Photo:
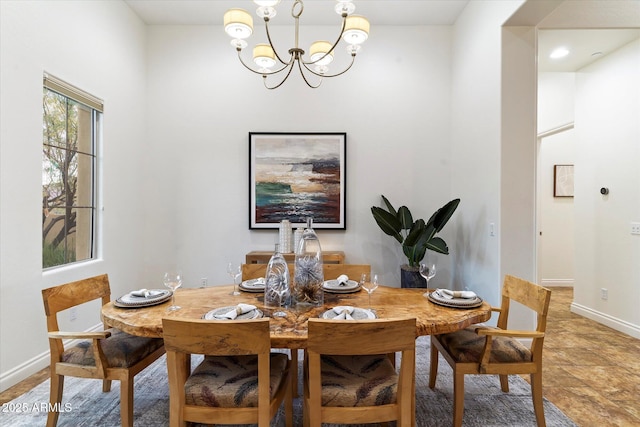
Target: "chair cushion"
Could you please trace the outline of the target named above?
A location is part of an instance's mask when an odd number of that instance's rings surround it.
[[[159,338],[140,337],[131,335],[116,329],[108,329],[111,333],[110,337],[101,341],[103,351],[110,367],[115,367],[126,368],[134,365],[156,350],[164,345],[163,339]],[[90,366],[95,366],[95,360],[93,350],[90,341],[84,341],[64,351],[62,355],[62,361],[68,363]]]
[[[322,406],[344,407],[367,406],[376,406],[386,404],[395,403],[397,398],[397,390],[398,376],[393,365],[387,355],[330,356],[321,355]]]
[[[258,407],[258,359],[256,355],[247,356],[207,356],[195,369],[185,383],[185,403],[189,405],[232,408],[233,407]],[[270,358],[270,401],[274,396],[286,375],[288,364],[288,355],[281,353],[271,353]]]
[[[458,362],[464,362],[479,363],[480,361],[486,338],[475,333],[475,325],[462,330],[437,336],[442,345],[453,357]],[[505,363],[530,362],[532,359],[531,351],[517,340],[509,337],[493,337],[489,363]]]

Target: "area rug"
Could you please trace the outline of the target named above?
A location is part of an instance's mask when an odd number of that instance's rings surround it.
[[[518,376],[509,376],[510,393],[504,393],[500,390],[498,377],[486,375],[466,375],[465,380],[465,407],[463,425],[472,427],[505,426],[515,427],[536,426],[529,384]],[[101,381],[65,378],[62,411],[58,423],[58,427],[103,426],[120,426],[119,403],[119,383],[114,381],[110,393],[101,392]],[[416,393],[416,426],[421,427],[448,427],[452,425],[453,391],[451,369],[441,358],[435,391],[428,388],[429,337],[419,337],[417,343]],[[168,425],[169,415],[168,383],[164,356],[135,377],[134,392],[134,414],[136,427],[156,427]],[[49,384],[48,380],[27,393],[4,405],[0,414],[0,426],[23,427],[44,426],[46,422],[46,408],[48,404]],[[577,426],[556,407],[545,399],[544,405],[547,427]],[[301,399],[294,400],[294,426],[302,426]],[[270,425],[285,426],[282,408]],[[201,360],[194,358],[193,364]]]

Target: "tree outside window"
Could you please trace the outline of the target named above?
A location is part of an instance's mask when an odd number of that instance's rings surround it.
[[[43,251],[43,269],[94,258],[95,192],[95,157],[96,135],[99,135],[100,113],[93,108],[46,87],[46,78],[43,100],[43,150],[42,173],[43,186],[42,227]]]

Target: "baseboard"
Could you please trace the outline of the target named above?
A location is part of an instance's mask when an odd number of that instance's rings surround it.
[[[49,366],[50,360],[50,351],[46,351],[38,355],[7,371],[0,374],[0,392],[3,392],[9,388],[28,378],[30,376]],[[93,332],[103,330],[103,324],[99,323],[85,332]],[[74,345],[83,340],[65,340],[64,343],[65,347]]]
[[[604,313],[599,312],[588,307],[572,302],[570,311],[592,320],[635,338],[640,339],[640,326],[628,322],[614,317]]]
[[[541,286],[548,287],[573,287],[574,285],[574,279],[541,279],[540,284]]]

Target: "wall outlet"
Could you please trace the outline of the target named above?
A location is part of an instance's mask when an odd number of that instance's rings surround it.
[[[71,307],[69,311],[69,321],[72,322],[76,321],[77,319],[77,307]]]
[[[608,300],[608,289],[606,288],[601,288],[601,299],[604,300]]]
[[[200,286],[203,287],[207,287],[208,283],[208,279],[205,277],[204,277],[200,279]]]
[[[640,222],[631,222],[631,226],[630,227],[632,236],[633,235],[640,235]]]

